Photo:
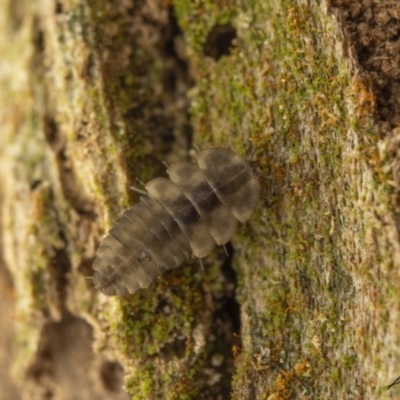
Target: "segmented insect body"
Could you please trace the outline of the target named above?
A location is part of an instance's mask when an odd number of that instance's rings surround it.
[[[97,250],[93,267],[95,271],[94,280],[98,289],[108,296],[117,295],[123,296],[149,286],[155,280],[166,271],[178,267],[186,257],[194,256],[200,258],[204,257],[212,251],[215,245],[223,245],[232,238],[237,228],[238,221],[243,222],[249,219],[259,200],[259,188],[257,178],[248,161],[227,149],[221,148],[215,148],[198,153],[197,163],[185,162],[173,165],[167,169],[170,178],[156,178],[146,184],[147,195],[140,198],[140,202],[124,213]]]

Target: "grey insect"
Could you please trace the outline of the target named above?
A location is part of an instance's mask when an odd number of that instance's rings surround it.
[[[185,162],[175,164],[167,169],[170,178],[156,178],[144,185],[148,195],[141,196],[139,203],[134,204],[116,223],[99,247],[93,265],[95,271],[94,280],[96,287],[108,296],[132,294],[141,288],[146,288],[166,271],[178,267],[186,258],[191,256],[202,258],[208,255],[216,245],[224,245],[234,236],[239,221],[243,223],[249,219],[257,204],[260,196],[257,175],[248,161],[228,149],[222,148],[213,148],[197,154],[197,163]]]

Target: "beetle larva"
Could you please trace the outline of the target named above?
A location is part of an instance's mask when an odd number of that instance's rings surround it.
[[[175,164],[168,168],[169,179],[163,178],[155,178],[146,184],[147,195],[141,197],[140,202],[124,213],[97,250],[93,266],[95,286],[108,296],[117,295],[121,296],[136,292],[139,288],[146,288],[156,279],[166,271],[177,267],[189,256],[204,257],[212,251],[215,245],[224,245],[232,238],[237,228],[238,221],[243,222],[249,219],[259,201],[259,189],[257,177],[248,161],[229,150],[224,148],[215,148],[198,153],[197,163],[185,162]]]

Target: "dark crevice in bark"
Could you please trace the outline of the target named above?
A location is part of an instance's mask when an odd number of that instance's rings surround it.
[[[225,245],[228,255],[226,259],[223,264],[221,269],[226,281],[229,288],[228,292],[224,298],[224,308],[229,316],[232,322],[233,331],[235,334],[239,334],[241,329],[240,309],[240,305],[236,299],[235,294],[237,286],[237,273],[233,268],[232,263],[234,255],[234,250],[231,241]]]
[[[392,129],[400,126],[400,104],[399,100],[400,94],[400,3],[392,0],[373,1],[345,0],[332,0],[332,5],[340,10],[341,15],[344,19],[349,36],[356,51],[359,62],[364,71],[363,78],[371,83],[376,97],[376,108],[377,116],[384,133]]]
[[[187,91],[193,84],[185,53],[185,45],[182,33],[177,23],[172,6],[166,7],[160,3],[151,6],[145,1],[135,1],[132,7],[120,9],[116,8],[107,13],[107,20],[102,20],[98,11],[102,6],[91,0],[90,6],[103,80],[111,129],[115,134],[116,141],[121,142],[122,148],[120,155],[125,167],[128,180],[127,187],[136,185],[136,179],[143,170],[152,170],[152,176],[157,176],[163,173],[162,160],[168,161],[168,156],[176,152],[175,148],[188,151],[192,138],[192,129],[189,121]],[[107,27],[115,21],[119,24],[118,41],[114,40]],[[116,122],[120,118],[124,119],[124,138],[119,135],[120,129]],[[131,190],[126,190],[133,202],[137,197]],[[125,55],[121,50],[123,44],[129,49]]]
[[[168,28],[162,48],[163,58],[167,59],[166,66],[163,78],[163,85],[166,96],[164,101],[165,106],[170,107],[169,102],[173,101],[175,105],[174,110],[174,137],[183,136],[186,140],[185,147],[187,151],[191,147],[193,138],[193,132],[189,117],[189,101],[187,97],[187,92],[194,84],[194,79],[191,72],[185,52],[185,43],[183,33],[178,24],[172,7],[170,7],[168,14]]]
[[[213,312],[212,332],[215,336],[215,348],[211,356],[210,364],[221,377],[215,388],[214,394],[218,394],[220,399],[229,399],[232,387],[232,378],[235,371],[234,348],[242,348],[242,342],[240,334],[241,328],[240,305],[236,299],[235,295],[237,284],[237,275],[232,265],[232,261],[234,256],[234,250],[230,242],[225,246],[228,254],[221,268],[221,273],[223,274],[225,281],[223,296],[216,300],[218,304],[217,309]],[[217,358],[222,355],[221,361]]]
[[[100,378],[104,388],[110,392],[116,393],[120,392],[123,385],[123,369],[118,362],[108,361],[104,361],[100,368]]]
[[[56,1],[55,6],[55,13],[58,14],[62,14],[63,12],[63,6],[61,2],[60,1]]]
[[[54,257],[50,261],[48,267],[51,282],[50,287],[51,292],[50,294],[51,298],[51,302],[60,312],[63,316],[67,311],[65,304],[67,295],[67,291],[68,281],[67,275],[71,270],[70,260],[65,248],[59,249],[54,249]]]
[[[230,24],[226,24],[222,25],[216,25],[212,28],[207,37],[203,49],[204,55],[212,58],[217,61],[221,57],[225,55],[229,55],[234,45],[234,42],[237,36],[235,28]]]
[[[187,349],[187,339],[182,337],[177,336],[174,340],[165,344],[160,350],[159,354],[157,356],[168,362],[172,361],[174,358],[181,359],[184,357]],[[171,333],[171,336],[175,336],[173,333]]]

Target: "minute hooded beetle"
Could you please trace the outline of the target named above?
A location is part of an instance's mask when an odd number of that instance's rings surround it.
[[[108,296],[132,294],[141,288],[146,288],[167,270],[173,269],[181,265],[185,258],[192,256],[202,258],[208,255],[216,245],[223,245],[229,241],[236,232],[238,221],[243,223],[249,219],[259,201],[260,193],[257,176],[248,161],[228,149],[222,148],[213,148],[200,152],[197,156],[197,163],[185,162],[174,164],[166,170],[170,178],[156,178],[144,185],[148,195],[141,196],[140,201],[123,214],[98,248],[93,265],[95,271],[94,280],[96,287]]]

